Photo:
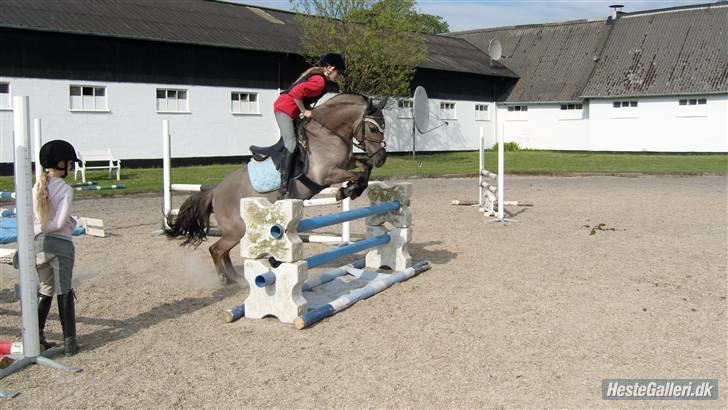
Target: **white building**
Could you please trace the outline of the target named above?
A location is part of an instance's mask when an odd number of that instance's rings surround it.
[[[63,138],[83,150],[110,148],[129,166],[160,164],[162,119],[171,120],[175,164],[243,161],[250,154],[248,146],[274,143],[277,132],[271,106],[276,96],[308,66],[300,55],[299,34],[292,13],[217,1],[181,0],[172,2],[124,1],[35,0],[31,2],[0,0],[0,36],[5,44],[0,61],[0,173],[12,173],[12,95],[30,95],[30,116],[42,119],[43,140]],[[411,86],[424,85],[430,96],[434,130],[416,137],[417,151],[447,151],[476,150],[479,142],[479,129],[483,129],[489,145],[494,143],[494,101],[498,101],[497,124],[507,141],[516,141],[524,148],[600,151],[728,152],[728,1],[706,5],[618,14],[618,18],[488,29],[426,37],[428,52]],[[410,151],[414,146],[410,102],[402,99],[400,107],[387,112],[388,151]],[[485,51],[493,38],[502,42],[504,58],[493,63]]]
[[[523,147],[538,149],[605,151],[728,152],[728,2],[723,1],[709,4],[629,13],[617,13],[616,18],[596,21],[580,21],[477,30],[449,34],[469,41],[485,52],[491,39],[498,39],[503,45],[503,63],[521,76],[498,110],[506,113],[499,122],[507,141],[516,141]]]
[[[215,1],[181,0],[172,2],[122,1],[35,0],[31,2],[0,0],[0,34],[5,44],[0,61],[0,172],[11,173],[13,157],[11,97],[17,94],[30,96],[30,118],[41,118],[43,140],[65,138],[82,151],[109,148],[129,166],[160,164],[162,119],[170,119],[175,163],[238,162],[250,154],[248,146],[273,144],[277,134],[272,108],[275,97],[309,66],[300,54],[299,33],[292,13]],[[436,114],[444,103],[450,123],[417,140],[418,150],[474,150],[478,145],[475,104],[487,104],[510,88],[517,76],[501,64],[491,64],[488,56],[463,39],[441,36],[426,36],[428,52],[417,72],[414,83],[428,88]],[[412,149],[411,109],[391,109],[387,129],[388,149],[406,151]]]

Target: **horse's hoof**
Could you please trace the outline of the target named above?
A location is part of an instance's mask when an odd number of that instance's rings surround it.
[[[221,285],[225,285],[229,284],[229,278],[224,274],[218,274],[218,277]]]

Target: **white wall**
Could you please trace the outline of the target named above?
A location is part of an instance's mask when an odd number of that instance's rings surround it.
[[[602,99],[585,101],[581,113],[577,110],[562,111],[559,104],[527,104],[528,112],[507,111],[507,107],[501,106],[498,111],[498,123],[506,141],[516,141],[522,148],[564,150],[611,151],[696,152],[728,152],[728,95],[688,96],[638,98],[622,98],[618,101],[637,101],[637,107],[614,108],[612,103],[618,99]],[[685,98],[707,100],[705,105],[689,106],[679,106],[678,101]]]
[[[728,152],[728,95],[715,95],[713,96],[692,96],[688,98],[706,98],[707,102],[704,107],[686,107],[699,109],[695,112],[684,112],[678,104],[679,99],[689,97],[662,97],[631,99],[623,100],[638,100],[638,105],[631,114],[619,115],[619,110],[612,107],[613,100],[590,100],[590,119],[589,124],[590,150],[601,151],[648,151],[671,152]]]
[[[0,77],[0,82],[10,83],[12,95],[28,95],[30,99],[30,117],[42,119],[43,140],[66,139],[80,150],[111,148],[115,155],[123,159],[156,159],[161,157],[161,126],[163,119],[169,119],[172,136],[173,157],[196,157],[249,155],[249,145],[266,145],[274,143],[278,132],[273,115],[272,106],[279,90],[159,84],[98,82]],[[492,134],[490,121],[475,121],[475,102],[447,100],[456,104],[456,119],[449,119],[446,127],[440,119],[440,100],[431,99],[431,132],[416,135],[417,151],[476,150],[479,142],[479,126],[485,126],[486,137]],[[388,151],[410,151],[412,147],[412,130],[411,109],[394,109],[386,112]],[[79,85],[106,86],[108,112],[71,112],[69,104],[69,88],[70,84]],[[156,113],[156,88],[173,89],[184,89],[188,90],[189,113]],[[235,115],[230,112],[230,91],[252,91],[258,93],[260,115]],[[12,110],[0,110],[0,162],[12,162]]]
[[[161,158],[161,128],[163,119],[169,119],[173,138],[173,157],[235,156],[249,154],[248,146],[252,144],[258,145],[273,144],[277,130],[272,113],[272,105],[278,90],[244,89],[200,86],[97,82],[65,80],[53,80],[0,77],[0,82],[10,82],[12,95],[26,95],[30,97],[30,118],[42,118],[43,140],[66,139],[80,150],[110,148],[119,158],[152,159]],[[69,87],[72,84],[106,86],[108,112],[71,112],[69,108]],[[189,113],[156,113],[156,88],[176,88],[188,90]],[[258,91],[259,106],[262,114],[254,115],[231,114],[230,95],[231,91]],[[4,110],[0,112],[0,162],[12,162],[12,111]]]
[[[28,95],[30,99],[30,117],[43,120],[43,140],[66,139],[82,150],[110,148],[121,159],[156,159],[161,157],[161,124],[163,119],[170,119],[173,141],[173,157],[249,156],[249,145],[270,145],[276,140],[277,130],[271,107],[279,90],[251,89],[238,89],[222,87],[72,81],[0,77],[0,82],[10,82],[12,95]],[[505,106],[499,107],[497,121],[506,141],[516,141],[524,148],[541,149],[609,151],[728,152],[728,95],[690,98],[707,98],[707,104],[688,116],[678,107],[679,97],[639,98],[637,108],[621,111],[612,108],[612,99],[584,101],[582,111],[562,111],[559,104],[529,104],[527,112],[509,112]],[[430,131],[426,133],[415,132],[417,151],[442,151],[477,150],[479,143],[479,128],[483,127],[487,148],[495,143],[493,132],[493,105],[483,102],[430,99]],[[412,127],[411,110],[395,108],[386,112],[387,123],[386,136],[390,153],[412,151]],[[69,88],[70,84],[106,86],[108,112],[71,112],[69,108]],[[156,88],[178,88],[187,90],[190,113],[156,113]],[[260,115],[239,115],[230,113],[230,91],[252,91],[258,93]],[[0,110],[0,163],[12,163],[12,110]],[[441,119],[440,102],[455,102],[455,117],[447,120]],[[487,121],[476,121],[475,104],[489,105]]]
[[[562,111],[559,104],[523,104],[529,108],[527,112],[510,111],[504,106],[500,106],[498,112],[498,122],[506,142],[517,142],[522,148],[564,150],[589,150],[588,121],[589,109],[588,104],[583,104],[583,110],[574,110]]]
[[[494,142],[491,117],[487,120],[476,120],[475,106],[481,104],[488,105],[488,114],[492,115],[493,104],[485,102],[435,99],[429,99],[430,112],[429,131],[425,133],[415,132],[415,142],[417,151],[448,151],[477,150],[479,145],[479,128],[483,127],[486,140]],[[386,113],[386,138],[388,142],[387,150],[405,152],[412,150],[413,138],[413,126],[411,109],[394,108]],[[440,102],[455,103],[455,117],[448,119],[443,119],[440,110]]]

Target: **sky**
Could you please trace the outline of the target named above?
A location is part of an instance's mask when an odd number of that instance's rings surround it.
[[[448,23],[451,31],[459,31],[482,28],[528,24],[566,21],[570,20],[607,18],[613,12],[608,6],[612,4],[624,4],[623,11],[627,12],[687,5],[710,3],[715,0],[696,1],[692,0],[564,0],[417,0],[417,8],[419,12],[443,17]],[[268,7],[278,9],[291,10],[290,0],[234,0],[234,2]]]

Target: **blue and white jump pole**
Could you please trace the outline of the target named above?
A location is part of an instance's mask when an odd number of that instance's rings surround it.
[[[326,215],[303,219],[303,201],[291,200],[279,201],[273,204],[262,198],[244,198],[241,202],[241,216],[246,222],[246,234],[241,241],[241,254],[245,260],[245,277],[249,284],[250,293],[244,305],[226,311],[226,318],[232,319],[244,315],[250,318],[273,316],[286,323],[291,323],[308,310],[308,303],[302,292],[347,273],[359,277],[350,269],[340,268],[318,280],[306,280],[309,270],[364,250],[369,250],[364,261],[365,266],[375,269],[386,267],[402,272],[393,275],[379,274],[368,275],[384,278],[372,286],[373,292],[365,291],[347,294],[347,303],[334,302],[334,312],[382,290],[399,281],[409,278],[411,274],[400,274],[413,266],[406,246],[411,240],[411,215],[408,207],[411,194],[411,184],[399,184],[391,187],[381,183],[371,183],[367,192],[372,202],[372,206]],[[304,258],[300,233],[366,217],[367,239]],[[385,223],[392,224],[392,229],[384,228]],[[313,323],[319,319],[309,319],[309,323]],[[412,271],[422,271],[421,266]],[[334,313],[328,312],[324,317]]]

